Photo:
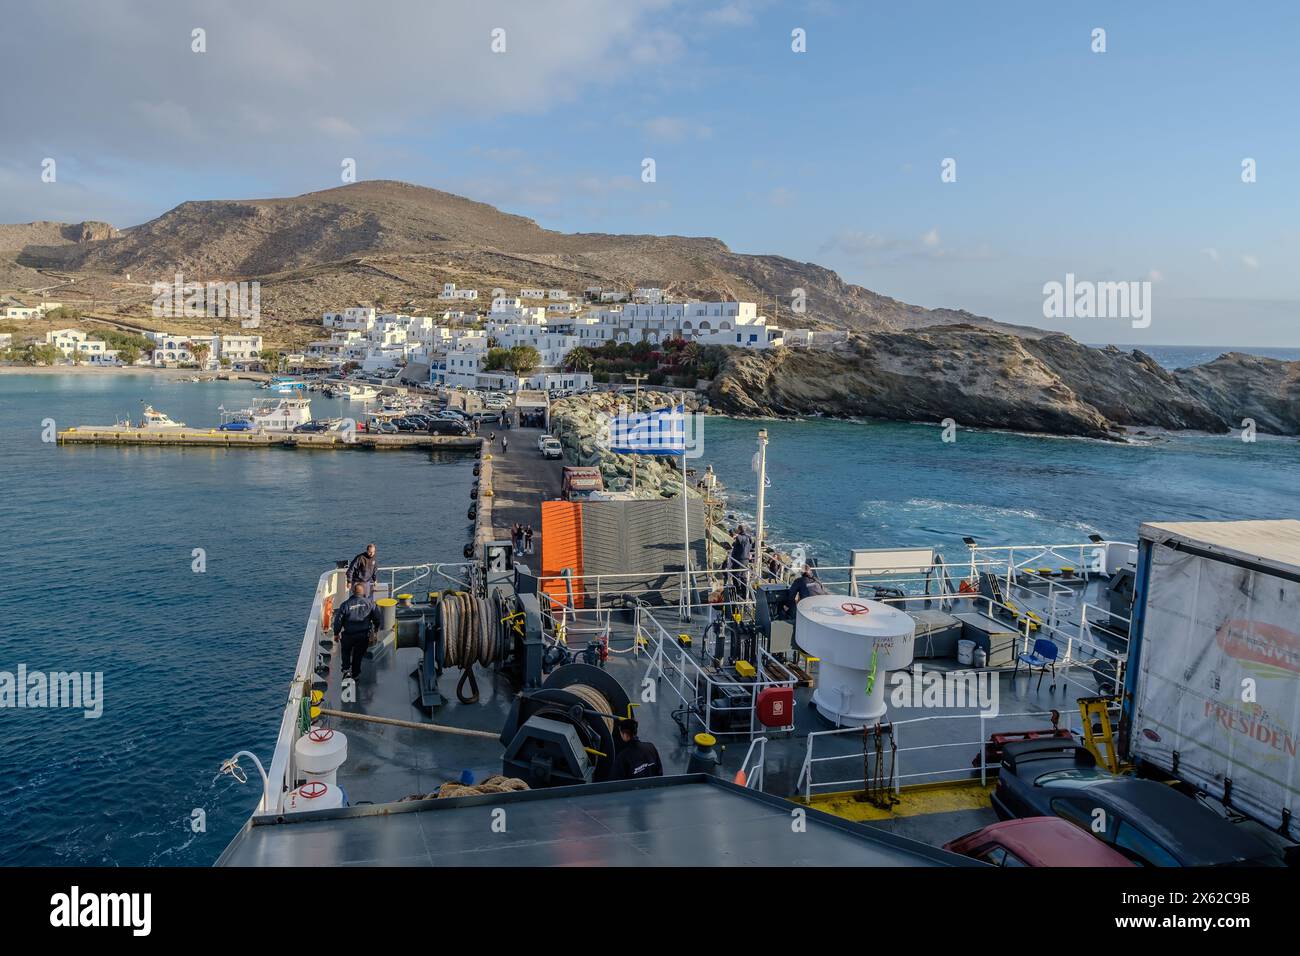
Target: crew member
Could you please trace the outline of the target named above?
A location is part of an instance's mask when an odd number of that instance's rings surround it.
[[[737,528],[732,540],[728,563],[731,570],[732,587],[739,593],[743,592],[746,576],[752,562],[754,542],[752,537],[747,532],[745,527],[742,523]]]
[[[638,722],[631,718],[624,718],[618,722],[619,737],[621,742],[616,754],[613,769],[612,780],[638,779],[663,776],[663,767],[657,749],[652,743],[640,740],[637,735],[638,731]]]
[[[794,581],[789,588],[787,600],[792,609],[804,598],[815,595],[823,595],[827,593],[826,589],[815,576],[811,566],[805,563],[801,576]]]
[[[366,584],[359,581],[352,584],[352,594],[334,611],[333,630],[336,639],[341,639],[343,678],[359,680],[365,653],[369,645],[371,635],[383,622],[376,604],[365,594]]]
[[[348,567],[346,576],[349,589],[355,584],[359,583],[364,585],[364,592],[367,597],[373,596],[377,565],[375,543],[369,543],[364,551],[353,558]]]

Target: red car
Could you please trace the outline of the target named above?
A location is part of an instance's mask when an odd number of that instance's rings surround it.
[[[1028,817],[995,823],[946,843],[944,849],[997,866],[1017,867],[1131,867],[1137,864],[1076,825],[1058,817]]]

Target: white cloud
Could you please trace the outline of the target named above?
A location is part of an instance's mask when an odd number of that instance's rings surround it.
[[[712,136],[712,128],[684,117],[674,116],[660,116],[645,121],[642,125],[643,132],[647,137],[675,142],[687,139],[706,139]]]
[[[940,242],[940,237],[936,226],[924,234],[920,239],[924,246],[928,248],[935,248],[939,246]]]
[[[1260,265],[1258,260],[1255,256],[1247,254],[1242,254],[1240,258],[1242,265],[1247,269],[1253,271],[1258,270]]]

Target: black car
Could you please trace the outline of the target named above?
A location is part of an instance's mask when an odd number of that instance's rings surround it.
[[[1252,834],[1166,784],[1130,776],[1116,776],[1098,766],[1091,752],[1075,742],[1058,738],[1011,742],[1004,746],[997,786],[990,798],[1000,819],[1058,816],[1084,828],[1140,865],[1161,867],[1192,866],[1285,866],[1279,853]]]
[[[403,417],[401,418],[393,419],[393,423],[397,428],[399,432],[420,432],[425,431],[426,427],[415,421],[409,418]]]
[[[446,435],[465,436],[469,434],[469,428],[462,422],[449,419],[435,419],[429,423],[426,430],[429,435]]]
[[[293,431],[297,433],[317,433],[326,431],[330,427],[328,422],[317,421],[313,420],[294,427]]]

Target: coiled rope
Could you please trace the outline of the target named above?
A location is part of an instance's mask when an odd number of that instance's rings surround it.
[[[611,714],[611,706],[605,696],[595,689],[588,685],[580,684],[571,684],[562,689],[581,699],[588,708],[600,714],[612,736],[614,728],[614,720]]]
[[[472,668],[475,663],[487,666],[498,661],[503,645],[499,615],[494,615],[488,601],[464,591],[445,592],[439,603],[439,621],[444,643],[444,666],[460,666],[463,672],[456,688],[457,699],[463,704],[476,703],[479,699],[479,688]],[[469,684],[469,694],[465,692],[465,684]]]

